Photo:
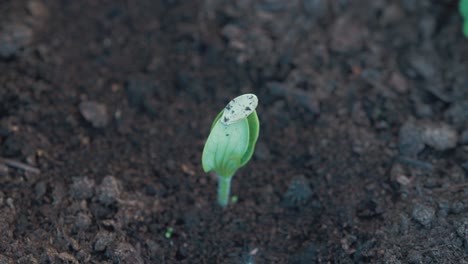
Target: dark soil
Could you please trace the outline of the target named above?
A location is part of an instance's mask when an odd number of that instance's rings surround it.
[[[330,0],[196,1],[165,0],[115,1],[2,0],[0,10],[0,263],[468,263],[468,40],[461,35],[462,20],[457,11],[457,1],[377,0],[341,1]],[[216,203],[216,177],[203,173],[199,159],[213,119],[229,100],[248,91],[258,95],[261,132],[254,157],[233,179],[231,192],[240,199],[223,210]]]

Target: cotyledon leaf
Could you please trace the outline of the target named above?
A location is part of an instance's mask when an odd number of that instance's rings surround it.
[[[245,118],[229,125],[223,124],[220,119],[216,120],[213,126],[204,148],[202,156],[202,162],[203,170],[206,172],[213,170],[222,177],[230,177],[234,175],[235,171],[239,168],[245,154],[249,146],[249,126],[247,118]]]
[[[248,148],[241,161],[240,167],[244,166],[251,158],[254,152],[255,146],[259,135],[259,131],[260,127],[258,117],[255,110],[254,112],[250,114],[247,118],[247,120],[249,128],[249,139]]]

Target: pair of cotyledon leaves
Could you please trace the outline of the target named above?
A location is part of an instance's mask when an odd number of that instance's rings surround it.
[[[252,157],[259,133],[259,121],[255,109],[258,103],[257,97],[252,94],[244,94],[232,100],[218,115],[215,119],[212,125],[211,130],[205,145],[202,156],[202,164],[204,172],[215,171],[218,176],[229,178],[233,176],[238,169],[246,164]]]

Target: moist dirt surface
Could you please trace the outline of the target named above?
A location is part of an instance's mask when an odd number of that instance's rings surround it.
[[[468,40],[461,35],[462,21],[457,9],[457,1],[377,0],[341,1],[324,0],[192,1],[168,0],[114,1],[2,0],[0,10],[0,263],[413,263],[468,263]],[[238,199],[223,210],[216,204],[216,177],[201,171],[201,153],[213,119],[229,100],[243,93],[255,93],[259,99],[260,137],[252,160],[233,177],[232,192]]]

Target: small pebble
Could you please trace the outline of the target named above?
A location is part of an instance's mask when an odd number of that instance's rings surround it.
[[[46,181],[39,181],[35,186],[34,188],[36,197],[35,196],[36,200],[40,200],[46,193],[47,189],[47,185]]]
[[[80,199],[87,199],[92,197],[93,195],[95,183],[94,180],[90,179],[89,178],[85,176],[86,177],[77,177],[73,178],[73,182],[70,188],[70,194],[73,198]]]
[[[450,212],[454,214],[458,214],[462,213],[465,208],[464,205],[464,203],[460,201],[456,201],[458,202],[453,203],[450,208]]]
[[[78,230],[82,230],[86,229],[92,224],[92,220],[90,216],[87,214],[80,212],[79,212],[75,218],[75,220],[74,227]]]
[[[404,156],[415,156],[424,149],[425,145],[421,135],[423,131],[419,126],[409,120],[408,122],[404,123],[399,132],[399,146],[400,154]]]
[[[0,58],[5,58],[7,59],[17,55],[23,48],[32,42],[33,37],[33,33],[32,29],[22,24],[18,23],[9,24],[4,26],[2,31],[0,31]]]
[[[114,239],[114,235],[106,231],[101,231],[96,235],[95,239],[94,248],[95,251],[104,251],[108,246],[108,245],[112,243]]]
[[[48,17],[49,13],[49,11],[46,5],[42,2],[38,0],[30,0],[27,4],[28,9],[32,16],[38,18],[44,18]]]
[[[81,102],[79,106],[80,111],[85,120],[86,120],[92,124],[95,128],[101,128],[106,127],[109,121],[109,117],[106,106],[102,104],[92,101],[84,101],[86,102]]]
[[[457,131],[450,126],[445,124],[438,124],[440,125],[432,124],[427,124],[424,128],[423,132],[422,137],[426,145],[427,145],[439,151],[444,151],[456,147],[458,140],[458,136]]]
[[[103,180],[100,186],[98,187],[97,192],[99,202],[105,205],[109,205],[114,203],[115,202],[116,202],[119,197],[120,193],[120,185],[118,181],[115,177],[111,176],[106,176]]]
[[[63,261],[63,263],[79,263],[75,258],[74,256],[66,252],[62,252],[57,255],[59,259]]]
[[[23,256],[18,259],[17,259],[16,263],[19,264],[36,264],[40,263],[38,261],[33,255],[30,254],[28,255]]]
[[[67,192],[63,184],[61,183],[57,183],[53,185],[52,196],[54,206],[55,205],[59,204],[65,196],[66,196]]]
[[[107,250],[107,253],[114,263],[126,263],[139,264],[143,264],[144,262],[142,258],[136,249],[131,245],[127,243],[121,242],[123,243],[118,244],[115,248]]]
[[[421,224],[423,227],[427,228],[431,228],[432,223],[434,220],[435,216],[435,212],[434,208],[420,204],[418,204],[420,203],[416,204],[412,212],[412,216],[414,220]]]
[[[15,208],[14,202],[13,198],[9,197],[5,200],[6,205],[10,208],[12,209]]]
[[[399,93],[402,94],[406,94],[408,91],[408,83],[407,81],[402,74],[396,71],[394,72],[392,72],[392,73],[389,80],[390,85]]]

